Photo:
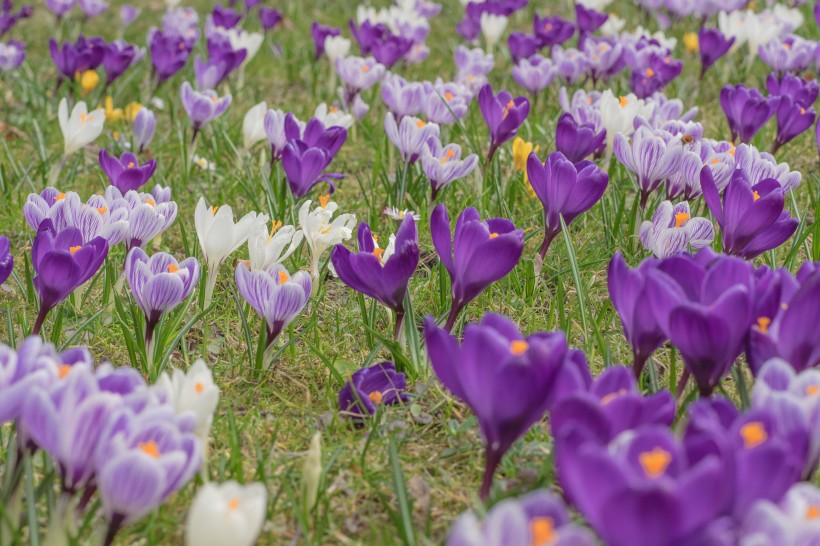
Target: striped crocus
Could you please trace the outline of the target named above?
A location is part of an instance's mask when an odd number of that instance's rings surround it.
[[[674,205],[669,201],[663,201],[656,209],[651,221],[644,221],[640,228],[640,239],[643,246],[659,258],[663,258],[692,249],[699,249],[711,244],[714,237],[714,227],[708,219],[699,217],[692,218],[688,202],[684,202]]]
[[[389,139],[399,150],[404,161],[409,165],[415,163],[421,156],[428,142],[432,139],[439,137],[439,126],[434,123],[429,123],[415,117],[407,116],[403,117],[398,125],[392,114],[386,113],[384,121],[384,128]]]
[[[450,144],[443,146],[437,138],[431,138],[424,147],[421,158],[423,170],[431,185],[432,201],[436,200],[439,191],[454,181],[467,176],[474,171],[478,163],[478,158],[477,154],[471,154],[465,158],[461,158],[461,147],[457,144]]]
[[[291,276],[283,266],[276,264],[267,269],[250,270],[243,263],[239,263],[235,272],[236,285],[239,293],[266,323],[266,345],[269,349],[284,329],[294,320],[306,305],[311,294],[311,278],[308,272],[300,271]]]
[[[683,151],[680,137],[673,137],[665,132],[657,132],[646,126],[641,125],[634,133],[631,140],[621,133],[616,135],[614,141],[614,152],[619,162],[637,177],[637,184],[641,195],[640,202],[641,210],[645,209],[649,196],[666,179],[678,169]]]
[[[13,269],[14,262],[13,257],[10,252],[10,243],[8,238],[4,236],[0,236],[0,285],[4,283],[8,278],[10,276]]]

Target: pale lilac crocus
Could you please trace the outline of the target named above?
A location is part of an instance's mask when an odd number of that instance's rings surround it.
[[[421,156],[427,143],[431,139],[439,137],[439,126],[434,123],[429,123],[415,117],[405,116],[398,125],[392,114],[386,113],[384,121],[384,128],[389,139],[399,150],[404,161],[409,165],[415,163]]]
[[[699,249],[709,245],[714,239],[714,227],[708,219],[699,217],[692,217],[688,202],[684,202],[674,205],[669,201],[663,201],[656,209],[651,221],[644,221],[640,228],[640,239],[643,246],[657,257],[662,259],[681,252],[686,252],[690,249]]]
[[[194,141],[199,131],[207,124],[221,116],[231,104],[232,98],[230,94],[220,98],[215,91],[211,90],[200,91],[194,90],[190,83],[186,81],[182,85],[180,93],[183,106],[187,113],[193,129],[192,142]]]
[[[614,141],[614,151],[617,158],[624,166],[636,176],[639,189],[641,195],[640,202],[641,210],[645,209],[650,194],[667,178],[678,169],[681,154],[683,150],[680,138],[666,138],[662,135],[645,126],[641,126],[633,134],[631,141],[621,133],[616,134]]]
[[[528,91],[535,99],[538,93],[542,91],[551,85],[558,73],[557,69],[554,65],[551,60],[545,58],[540,55],[534,55],[528,59],[526,58],[522,59],[513,67],[512,72],[513,79],[522,87]]]
[[[461,158],[462,151],[460,145],[452,143],[445,146],[436,138],[431,138],[424,148],[421,156],[422,168],[430,183],[432,194],[432,201],[435,201],[439,191],[454,181],[467,176],[474,171],[478,163],[478,158],[477,154],[471,154],[465,158]]]

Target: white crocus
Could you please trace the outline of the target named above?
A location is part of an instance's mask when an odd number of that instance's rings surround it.
[[[329,106],[325,103],[321,103],[316,109],[314,113],[314,117],[323,123],[326,128],[336,126],[348,129],[353,125],[354,119],[352,115],[345,112],[333,105]]]
[[[266,139],[264,120],[267,109],[267,104],[263,101],[250,108],[243,119],[243,145],[246,150],[250,149],[256,143]]]
[[[594,9],[600,11],[607,7],[614,0],[576,0],[577,3],[580,4],[589,9]]]
[[[204,304],[207,308],[211,302],[220,264],[246,240],[259,224],[265,225],[268,220],[267,215],[254,212],[248,213],[235,223],[231,207],[227,205],[219,207],[207,207],[204,198],[200,198],[195,211],[195,225],[200,245],[206,261],[208,271]]]
[[[600,27],[599,31],[602,36],[610,37],[614,37],[620,34],[625,25],[626,21],[614,14],[610,14],[606,22]]]
[[[631,93],[625,96],[616,97],[611,90],[605,90],[601,95],[598,105],[601,123],[606,130],[607,146],[607,156],[611,155],[613,142],[618,132],[628,136],[634,132],[634,121],[636,117],[640,116],[646,119],[650,119],[653,109],[653,104],[648,104]]]
[[[336,59],[345,57],[349,54],[351,47],[351,41],[341,36],[329,36],[325,38],[324,45],[325,53],[330,61],[331,66],[335,66]]]
[[[69,115],[67,99],[63,98],[60,102],[58,108],[58,120],[64,139],[64,156],[67,157],[96,140],[103,131],[105,119],[105,109],[98,109],[88,112],[87,106],[84,101],[77,102]]]
[[[196,417],[196,433],[203,443],[207,442],[214,415],[220,396],[220,390],[213,380],[212,372],[203,360],[199,359],[190,368],[187,373],[177,368],[172,369],[170,374],[162,373],[157,381],[158,388],[163,389],[168,397],[167,401],[174,407],[177,413],[193,412]]]
[[[274,264],[280,264],[296,251],[304,238],[302,230],[297,230],[293,225],[282,226],[282,221],[273,222],[269,233],[265,225],[260,225],[250,236],[248,240],[250,270],[266,270]]]
[[[299,221],[306,243],[310,250],[311,258],[311,273],[314,290],[318,288],[319,270],[319,264],[321,256],[328,248],[351,238],[356,222],[355,214],[343,214],[330,221],[339,206],[334,202],[330,202],[329,196],[321,196],[320,201],[320,206],[313,210],[310,209],[312,202],[308,199],[299,210]]]
[[[721,32],[728,38],[734,37],[735,41],[731,49],[732,52],[739,50],[744,44],[748,46],[747,63],[750,67],[753,61],[757,58],[759,47],[778,37],[783,32],[783,26],[769,13],[758,14],[750,10],[745,11],[735,11],[730,13],[722,12],[718,13],[718,25]]]
[[[186,522],[186,546],[250,546],[254,544],[264,523],[267,509],[267,491],[262,483],[256,483],[241,485],[234,481],[229,481],[221,484],[206,483],[198,491],[190,507]]]
[[[508,21],[508,17],[501,15],[496,15],[485,12],[481,14],[480,23],[481,30],[488,48],[490,51],[498,41],[499,42],[506,28]]]
[[[263,33],[249,32],[237,28],[233,28],[225,31],[233,50],[245,49],[247,53],[242,65],[248,64],[256,54],[260,48],[264,39]]]

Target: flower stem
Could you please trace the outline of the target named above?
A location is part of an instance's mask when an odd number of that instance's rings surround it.
[[[485,467],[481,487],[479,493],[479,495],[482,501],[486,501],[489,496],[493,482],[495,470],[497,469],[501,459],[501,454],[496,450],[489,447],[486,449]]]
[[[635,376],[636,380],[639,380],[648,358],[638,353],[633,353],[633,372]]]
[[[103,541],[102,546],[111,546],[124,521],[124,516],[116,514],[114,514],[108,524]]]
[[[44,322],[50,310],[49,308],[41,304],[32,332],[32,335],[39,335]]]
[[[395,316],[394,340],[399,342],[402,335],[402,328],[405,316],[405,312],[403,308],[396,309]]]
[[[219,264],[209,264],[203,304],[203,309],[207,309],[212,302],[214,290],[218,274]]]
[[[555,236],[557,235],[558,231],[554,232],[546,228],[545,236],[539,251],[539,254],[542,260],[544,259],[547,252]]]
[[[444,327],[445,330],[449,333],[451,332],[461,310],[461,306],[456,306],[458,305],[453,304]]]

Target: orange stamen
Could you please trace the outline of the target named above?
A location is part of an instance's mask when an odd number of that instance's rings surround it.
[[[156,442],[152,441],[137,444],[139,449],[150,456],[156,459],[160,458],[160,452]]]
[[[513,355],[518,356],[522,355],[528,350],[529,346],[528,342],[524,340],[515,340],[510,343],[510,351]]]
[[[651,451],[639,454],[639,462],[647,476],[651,478],[658,478],[664,474],[672,459],[671,454],[658,446]]]
[[[72,370],[72,366],[67,364],[62,364],[58,369],[58,377],[61,379],[65,378]]]
[[[383,396],[381,392],[377,391],[372,391],[368,396],[372,403],[377,405],[382,403],[383,399]]]
[[[228,503],[228,507],[230,511],[234,511],[238,509],[240,502],[239,498],[232,498]]]
[[[627,97],[623,96],[621,96],[619,97],[620,107],[622,108],[626,107],[627,103],[628,105],[628,101]]]
[[[204,387],[203,383],[199,382],[198,381],[195,385],[195,389],[198,394],[202,394],[203,390],[204,392]]]
[[[168,267],[168,272],[173,273],[177,272],[180,268],[176,265],[174,264],[169,264]]]
[[[288,281],[289,277],[288,273],[287,272],[282,270],[278,272],[278,277],[279,283],[280,285],[284,284]]]
[[[766,334],[768,333],[768,329],[772,321],[769,317],[762,316],[757,319],[757,326],[761,333]]]
[[[537,517],[530,521],[531,539],[531,546],[547,546],[554,543],[557,538],[552,518],[548,517]]]
[[[82,247],[82,245],[76,245],[78,246],[73,246],[69,248],[70,253],[73,254],[80,250]]]
[[[682,227],[682,226],[687,220],[691,218],[692,217],[688,214],[684,212],[679,212],[675,214],[675,227],[678,228]]]
[[[765,442],[769,438],[766,430],[761,422],[751,422],[741,427],[739,432],[745,447],[751,449]]]
[[[327,206],[330,201],[330,196],[329,194],[325,194],[320,196],[319,200],[320,204],[323,209]]]

